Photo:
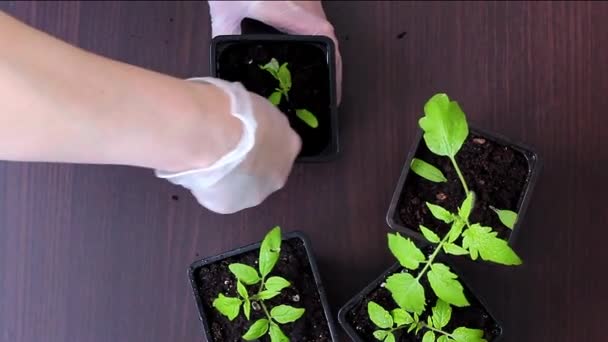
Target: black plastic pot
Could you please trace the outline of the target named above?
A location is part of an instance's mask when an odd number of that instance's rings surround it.
[[[247,89],[267,98],[277,86],[269,82],[277,82],[265,71],[257,66],[268,63],[274,56],[281,62],[288,62],[292,74],[293,85],[289,101],[282,101],[279,108],[286,114],[292,127],[302,138],[302,150],[297,160],[301,162],[319,162],[333,160],[339,152],[335,58],[335,48],[332,40],[323,36],[299,36],[279,34],[245,34],[230,36],[219,36],[213,39],[211,44],[210,69],[211,76],[235,82],[242,82]],[[306,108],[315,114],[319,122],[319,126],[313,129],[295,116],[295,108]]]
[[[374,339],[366,339],[360,335],[356,328],[350,321],[349,316],[355,308],[363,304],[367,297],[373,292],[381,288],[381,284],[385,282],[386,278],[391,275],[401,271],[403,267],[397,263],[385,271],[377,278],[351,299],[339,310],[338,319],[340,324],[352,341],[359,342],[368,342],[377,341]],[[487,317],[483,318],[487,325],[492,327],[494,338],[489,339],[488,342],[496,342],[502,340],[502,327],[488,310],[482,299],[474,295],[474,293],[467,284],[465,279],[459,273],[459,279],[465,290],[465,294],[470,303],[478,303],[485,311]],[[438,257],[437,261],[440,261],[450,267],[454,273],[458,274],[457,270],[443,257]],[[433,290],[429,288],[424,288],[428,299],[428,294]],[[428,311],[435,303],[427,303]],[[385,307],[389,311],[397,307],[396,303],[393,307]],[[452,320],[456,319],[453,312]]]
[[[497,134],[474,127],[470,127],[470,135],[481,136],[490,141],[501,145],[510,147],[522,154],[527,162],[528,170],[523,189],[519,198],[517,207],[518,219],[514,227],[508,234],[508,240],[511,245],[515,241],[517,234],[524,221],[525,215],[529,206],[532,193],[540,171],[541,165],[538,155],[525,145],[511,141]],[[410,166],[414,157],[419,153],[422,144],[426,147],[423,137],[423,133],[420,129],[416,138],[415,142],[408,155],[393,195],[386,218],[388,224],[392,229],[416,240],[421,241],[426,241],[422,235],[418,230],[411,227],[406,226],[400,217],[399,212],[402,202],[402,194],[410,173]]]
[[[206,306],[203,301],[204,296],[210,296],[214,298],[219,294],[215,293],[201,293],[199,288],[201,284],[197,278],[197,273],[200,269],[222,261],[229,258],[245,254],[252,251],[259,250],[261,242],[258,242],[217,255],[194,262],[189,268],[187,272],[199,313],[199,316],[203,326],[203,332],[208,342],[215,341],[212,336],[207,310],[215,310]],[[327,301],[325,292],[310,243],[307,237],[302,232],[290,232],[283,234],[283,241],[285,242],[294,240],[299,241],[303,244],[314,281],[324,314],[332,341],[338,341],[337,336],[336,327]],[[305,316],[300,319],[305,319],[306,315]]]

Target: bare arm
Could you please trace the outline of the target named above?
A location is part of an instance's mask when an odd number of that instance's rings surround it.
[[[226,153],[238,142],[241,129],[238,121],[229,114],[228,96],[213,86],[188,82],[94,55],[72,46],[27,26],[0,11],[0,160],[42,161],[129,165],[174,171],[206,167]]]

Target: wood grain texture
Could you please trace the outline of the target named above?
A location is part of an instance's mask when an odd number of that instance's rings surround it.
[[[268,228],[278,223],[288,230],[301,230],[311,237],[334,311],[393,262],[385,247],[385,216],[392,192],[416,131],[423,104],[434,92],[445,91],[458,101],[475,124],[529,144],[541,155],[544,167],[516,247],[526,264],[516,270],[461,262],[463,274],[503,324],[506,341],[605,341],[606,273],[608,222],[605,174],[608,167],[607,135],[608,81],[608,4],[604,2],[540,3],[372,2],[326,2],[325,7],[338,32],[344,63],[343,104],[340,111],[343,153],[335,163],[296,166],[286,188],[258,207],[232,216],[214,215],[201,208],[187,192],[155,178],[149,170],[107,166],[12,163],[0,163],[0,342],[201,341],[202,335],[185,270],[192,261],[259,240]],[[180,77],[208,75],[209,16],[206,2],[1,2],[0,8],[32,25],[80,47],[105,56]]]

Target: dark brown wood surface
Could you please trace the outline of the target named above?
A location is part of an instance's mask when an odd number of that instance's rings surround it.
[[[297,165],[286,187],[259,207],[231,216],[215,215],[198,206],[188,192],[155,178],[150,170],[113,166],[0,163],[0,342],[201,341],[201,329],[185,270],[192,261],[259,240],[272,225],[307,233],[312,241],[334,313],[346,301],[393,262],[385,246],[387,228],[385,218],[392,192],[414,137],[424,101],[441,90],[459,101],[472,122],[532,146],[542,157],[543,170],[515,247],[526,263],[518,269],[462,264],[463,274],[503,324],[505,341],[606,341],[608,215],[606,177],[608,166],[608,21],[608,3],[414,3],[353,1],[325,3],[326,10],[338,33],[344,62],[344,93],[340,124],[343,152],[338,160],[324,164]],[[206,2],[1,2],[0,8],[36,27],[92,52],[183,78],[208,74],[209,16]]]

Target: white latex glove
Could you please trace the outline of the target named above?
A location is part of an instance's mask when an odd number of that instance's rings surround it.
[[[239,83],[232,83],[213,78],[195,78],[188,81],[211,83],[224,91],[230,98],[230,112],[244,124],[241,138],[235,149],[221,158],[208,168],[177,173],[168,173],[156,171],[157,176],[189,189],[201,205],[215,212],[225,214],[233,213],[259,204],[272,193],[284,186],[301,146],[300,136],[290,127],[287,117],[266,99],[248,91]]]
[[[332,24],[328,22],[320,1],[209,1],[213,37],[220,35],[232,35],[241,34],[241,21],[245,18],[255,19],[290,34],[327,36],[333,40],[336,50],[336,68],[338,103],[341,99],[342,71],[342,61],[336,36]]]

